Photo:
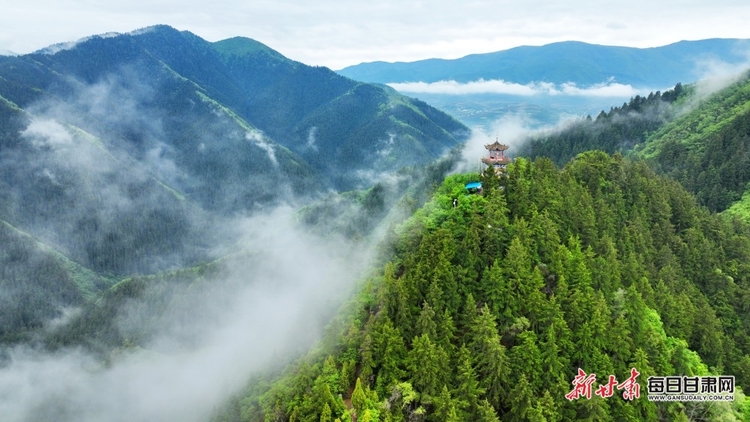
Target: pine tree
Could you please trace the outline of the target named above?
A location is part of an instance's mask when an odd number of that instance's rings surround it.
[[[623,315],[621,313],[615,320],[607,332],[607,348],[614,361],[615,371],[619,373],[624,373],[627,369],[628,364],[631,360],[634,350],[633,340],[630,332],[628,328],[628,324]]]
[[[447,353],[449,358],[453,355],[454,348],[453,342],[455,338],[455,333],[456,329],[450,313],[447,309],[439,316],[436,330],[437,332],[437,342],[443,349]]]
[[[456,378],[456,384],[455,397],[461,404],[461,411],[468,416],[464,419],[471,420],[476,420],[478,417],[478,410],[479,398],[486,392],[479,385],[472,363],[470,353],[466,347],[462,346],[459,350],[457,358],[458,362]]]
[[[637,380],[641,387],[641,392],[646,391],[646,380],[651,376],[655,375],[654,369],[651,366],[647,355],[641,348],[637,348],[635,352],[633,360],[630,366],[637,369],[640,374]],[[645,400],[634,400],[633,404],[639,413],[640,420],[656,420],[657,416],[657,411],[655,403]],[[623,380],[627,378],[627,376],[623,376]]]
[[[447,372],[448,368],[447,356],[441,347],[431,342],[429,336],[425,334],[415,338],[412,344],[412,349],[408,355],[408,362],[407,366],[411,375],[411,384],[419,391],[428,396],[434,396],[438,394],[438,387],[441,376]]]
[[[437,341],[437,325],[435,321],[435,312],[426,300],[423,305],[422,311],[417,321],[416,334],[418,336],[425,335],[433,341]]]
[[[436,314],[438,314],[445,310],[445,303],[443,299],[443,292],[438,282],[434,282],[430,284],[427,292],[426,299],[427,302]]]
[[[522,374],[517,382],[511,387],[508,399],[508,403],[510,409],[508,413],[511,419],[515,421],[523,421],[530,420],[529,418],[533,411],[533,393],[529,384],[525,376]]]
[[[517,336],[518,343],[510,350],[510,361],[512,378],[517,380],[523,374],[526,378],[533,393],[540,391],[542,386],[542,358],[541,353],[537,344],[537,338],[533,331],[526,331]]]
[[[444,385],[439,396],[433,400],[434,404],[434,410],[432,414],[428,415],[427,419],[431,422],[457,422],[461,420],[458,416],[458,412],[455,400],[453,400],[447,386]]]
[[[499,334],[489,308],[485,306],[475,318],[473,323],[469,327],[468,342],[467,346],[474,361],[474,366],[481,386],[486,392],[486,396],[493,406],[499,407],[501,400],[507,392],[505,386],[510,370],[509,361],[505,348],[501,343]]]
[[[550,217],[547,211],[535,214],[530,221],[530,228],[533,234],[534,242],[536,246],[538,258],[540,262],[551,262],[553,254],[560,242],[560,237],[558,233],[558,227]]]
[[[383,395],[388,387],[402,380],[405,375],[403,368],[407,353],[403,338],[399,329],[393,326],[390,320],[386,317],[378,334],[377,339],[373,339],[377,352],[374,357],[376,362],[380,362],[380,368],[377,375],[376,389]]]
[[[320,418],[320,422],[331,422],[332,418],[332,414],[331,409],[328,404],[325,404],[322,410]]]
[[[578,408],[578,419],[580,420],[594,422],[605,422],[612,421],[612,418],[609,413],[606,400],[598,396],[592,396],[591,400],[579,400],[576,404]]]
[[[494,408],[490,404],[487,400],[480,400],[478,407],[478,414],[475,420],[478,422],[501,422]]]
[[[467,295],[462,312],[459,316],[458,321],[458,327],[463,329],[461,331],[466,332],[465,336],[469,334],[469,327],[471,327],[477,317],[478,313],[477,307],[477,303],[474,298],[474,297],[471,293]]]
[[[488,270],[484,272],[484,276],[482,282],[482,293],[493,314],[497,317],[501,325],[509,324],[514,318],[513,309],[509,304],[512,299],[509,286],[506,280],[499,260],[496,260]]]
[[[358,415],[361,415],[365,408],[367,404],[367,400],[360,378],[357,378],[354,390],[353,390],[351,398],[351,403]]]
[[[550,422],[557,422],[562,420],[562,415],[558,411],[559,405],[555,403],[549,391],[545,390],[541,398],[537,402],[535,407],[540,414],[541,414],[545,421]]]
[[[563,397],[567,392],[567,382],[565,370],[569,365],[567,359],[562,353],[557,341],[556,326],[551,323],[545,330],[543,335],[545,340],[541,348],[541,366],[543,375],[542,380],[542,388],[553,393],[557,397]]]
[[[374,422],[370,409],[365,409],[364,413],[362,414],[361,418],[358,418],[358,422]]]

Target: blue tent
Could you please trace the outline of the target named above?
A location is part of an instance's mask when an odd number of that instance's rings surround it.
[[[482,187],[482,186],[481,182],[473,182],[465,184],[465,188],[470,192],[468,193],[474,193],[478,191],[481,191]]]

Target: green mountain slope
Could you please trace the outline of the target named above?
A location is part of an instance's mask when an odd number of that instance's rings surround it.
[[[696,195],[699,201],[713,211],[724,211],[741,198],[750,179],[750,76],[745,75],[740,81],[715,94],[698,105],[695,109],[684,115],[677,118],[649,136],[645,143],[636,150],[635,155],[646,159],[655,164],[658,171],[662,172],[680,181],[685,187]]]
[[[54,246],[70,258],[102,274],[119,274],[133,272],[148,272],[163,266],[180,265],[183,259],[196,259],[196,250],[203,241],[192,238],[201,224],[192,217],[201,215],[200,209],[166,183],[174,182],[139,159],[137,153],[117,147],[118,138],[96,136],[76,125],[86,126],[86,122],[48,118],[43,112],[28,113],[0,104],[0,117],[4,118],[6,136],[0,152],[0,194],[4,199],[0,212],[0,218]]]
[[[739,81],[707,97],[700,96],[701,85],[677,86],[676,90],[653,94],[647,98],[636,97],[626,104],[607,113],[603,112],[594,120],[579,120],[558,131],[537,135],[522,147],[521,154],[533,157],[544,156],[551,158],[561,166],[576,154],[588,150],[602,150],[610,153],[621,152],[646,161],[659,172],[675,179],[696,196],[699,202],[715,212],[725,211],[738,204],[729,212],[748,219],[747,206],[739,202],[747,190],[750,176],[750,79],[746,73]]]
[[[249,39],[236,38],[214,44],[234,79],[240,84],[246,96],[227,100],[229,104],[277,141],[304,157],[315,168],[331,178],[335,186],[344,189],[367,186],[371,180],[355,176],[358,171],[392,171],[407,165],[423,164],[437,158],[468,135],[467,129],[456,120],[420,101],[406,97],[387,87],[358,83],[339,76],[326,68],[305,66],[284,58],[280,54]]]
[[[547,159],[514,161],[500,190],[490,176],[484,177],[485,196],[465,195],[463,185],[478,175],[457,175],[448,179],[429,203],[401,228],[393,257],[329,326],[328,335],[317,348],[280,377],[261,378],[214,418],[218,421],[295,420],[355,420],[497,421],[502,420],[685,420],[699,412],[706,421],[748,417],[743,394],[733,403],[656,403],[645,400],[646,380],[651,375],[735,374],[739,386],[750,385],[750,347],[746,306],[750,275],[750,231],[746,225],[725,221],[697,206],[694,198],[672,180],[658,176],[644,164],[593,152],[580,155],[560,171]],[[636,367],[642,396],[632,401],[622,398],[620,390],[608,398],[565,400],[578,367],[598,376],[594,388],[612,374],[622,383]]]
[[[92,37],[73,45],[16,57],[0,56],[0,214],[5,242],[0,242],[0,340],[20,341],[68,308],[82,305],[117,279],[197,266],[223,255],[238,235],[230,219],[287,201],[303,205],[332,190],[370,187],[381,175],[407,165],[424,165],[463,140],[467,129],[452,118],[420,102],[402,96],[388,88],[352,81],[331,71],[294,62],[256,41],[240,38],[214,43],[164,25],[112,37]]]
[[[215,302],[236,294],[236,290],[247,288],[247,279],[257,272],[265,255],[257,250],[250,252],[243,249],[208,263],[147,276],[134,276],[123,279],[80,306],[80,312],[66,322],[47,332],[43,337],[44,344],[51,349],[81,346],[104,357],[126,346],[148,349],[156,336],[162,334],[155,332],[169,321],[175,322],[174,309],[205,309]],[[353,191],[330,195],[298,210],[296,214],[300,230],[316,234],[321,239],[341,234],[365,249],[368,239],[379,237],[378,230],[385,221],[392,225],[404,220],[429,199],[430,194],[454,166],[461,152],[455,149],[450,155],[423,168],[404,168],[396,175],[394,183],[381,182],[364,191]],[[179,315],[179,323],[193,327],[207,324],[197,311]],[[231,282],[234,273],[247,275]],[[264,250],[266,254],[275,255],[280,251]]]
[[[657,91],[646,97],[637,96],[619,107],[612,107],[609,112],[601,111],[594,120],[590,116],[567,123],[561,128],[544,131],[534,135],[520,147],[519,155],[533,157],[544,156],[553,160],[560,167],[582,152],[593,150],[601,150],[611,154],[617,152],[629,152],[635,145],[645,142],[649,134],[654,132],[676,117],[678,109],[671,105],[677,100],[688,95],[689,90],[684,90],[681,84],[677,84],[674,89],[662,93]]]

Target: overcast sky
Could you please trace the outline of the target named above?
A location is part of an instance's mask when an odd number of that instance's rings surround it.
[[[215,41],[236,36],[246,36],[264,43],[290,58],[312,65],[322,65],[337,70],[346,66],[368,61],[411,61],[433,57],[456,58],[470,54],[502,50],[521,45],[541,45],[562,40],[576,40],[598,44],[643,47],[659,46],[682,40],[713,38],[749,38],[750,1],[744,0],[580,0],[576,1],[498,0],[429,1],[391,0],[308,1],[294,0],[103,0],[0,0],[0,50],[28,53],[54,43],[71,41],[90,35],[111,32],[125,32],[156,24],[167,24],[182,30],[188,30],[210,41]]]

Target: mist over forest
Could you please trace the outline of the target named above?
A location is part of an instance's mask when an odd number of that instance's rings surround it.
[[[750,267],[750,83],[742,57],[724,43],[699,43],[733,59],[704,62],[702,80],[653,79],[668,86],[652,90],[611,81],[593,89],[574,79],[575,63],[567,63],[555,80],[486,80],[497,89],[544,91],[548,97],[519,103],[517,94],[475,92],[459,101],[442,91],[454,63],[432,63],[433,80],[423,80],[421,100],[407,96],[418,81],[350,79],[346,73],[296,62],[255,40],[239,37],[211,43],[189,32],[161,25],[128,33],[97,36],[19,56],[0,56],[0,416],[3,421],[377,421],[750,420],[750,403],[742,391],[750,384],[750,321],[747,314]],[[639,369],[645,393],[648,375],[735,376],[735,400],[710,404],[600,398],[576,401],[564,398],[578,370],[625,379],[631,368]],[[498,173],[479,161],[496,140],[508,147],[509,165]],[[468,73],[446,84],[460,91],[473,82]],[[478,195],[466,190],[469,181],[483,184]],[[631,65],[618,58],[623,82]],[[597,96],[600,88],[627,98]],[[603,98],[617,98],[607,107],[598,108]],[[563,43],[549,48],[584,48]]]

